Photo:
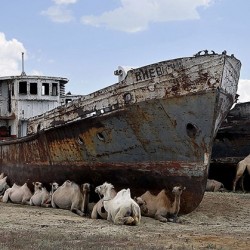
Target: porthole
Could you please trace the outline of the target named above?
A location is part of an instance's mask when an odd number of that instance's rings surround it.
[[[78,139],[78,143],[81,145],[85,142],[83,140],[79,135]]]
[[[126,93],[126,95],[125,93],[123,97],[125,102],[125,103],[129,103],[132,99],[132,97],[130,93]]]
[[[194,138],[198,135],[199,131],[196,125],[192,124],[193,123],[188,123],[186,126],[186,130],[187,134],[190,138]]]
[[[101,141],[105,141],[105,138],[103,134],[101,133],[97,133],[97,138]]]

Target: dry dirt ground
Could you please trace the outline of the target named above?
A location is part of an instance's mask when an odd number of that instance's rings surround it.
[[[181,216],[179,223],[162,223],[150,218],[143,217],[140,226],[117,226],[105,220],[94,220],[77,216],[69,211],[57,209],[33,207],[26,205],[17,205],[9,203],[0,203],[0,249],[70,249],[180,249],[250,249],[250,193],[246,194],[238,193],[205,193],[204,199],[198,208],[190,214]]]

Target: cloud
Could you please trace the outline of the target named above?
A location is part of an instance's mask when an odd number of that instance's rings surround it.
[[[46,11],[42,11],[41,14],[49,17],[53,22],[64,23],[72,21],[74,18],[71,10],[68,9],[64,6],[58,5],[53,6],[49,7]]]
[[[249,102],[250,100],[250,80],[242,79],[239,80],[238,88],[238,92],[236,92],[240,95],[239,97],[239,101],[237,102]]]
[[[199,19],[200,17],[197,8],[200,7],[207,7],[215,0],[121,0],[121,6],[113,10],[105,12],[99,16],[90,15],[88,16],[84,16],[81,18],[81,22],[86,25],[91,25],[97,27],[103,26],[107,28],[131,33],[142,31],[147,29],[150,23],[186,20]]]
[[[22,69],[21,69],[20,65],[21,59],[21,53],[26,51],[22,43],[15,39],[10,40],[6,40],[5,34],[0,32],[0,76],[4,76],[17,75],[21,74]],[[27,58],[27,56],[25,53],[25,58]]]
[[[66,5],[70,4],[74,4],[79,0],[53,0],[54,3],[58,5],[64,5],[62,4]]]
[[[48,16],[51,21],[61,23],[65,23],[70,22],[75,19],[74,18],[72,11],[67,8],[67,5],[77,3],[78,0],[52,0],[55,4],[47,9],[47,10],[41,12],[42,15]]]

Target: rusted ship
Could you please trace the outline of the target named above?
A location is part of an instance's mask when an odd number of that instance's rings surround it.
[[[226,118],[222,123],[215,138],[212,150],[212,157],[210,167],[210,173],[211,178],[215,178],[223,182],[227,189],[232,189],[232,185],[236,170],[236,166],[238,162],[246,157],[250,152],[250,102],[243,103],[238,103],[231,109]],[[250,190],[249,177],[246,176],[245,181],[246,189]]]
[[[19,130],[27,131],[27,135],[0,142],[1,171],[7,174],[11,183],[15,182],[22,183],[28,180],[38,180],[47,183],[55,180],[60,183],[67,179],[73,180],[78,183],[89,182],[95,186],[107,181],[113,183],[117,189],[130,187],[133,195],[139,195],[146,190],[150,190],[154,193],[164,188],[171,190],[172,186],[178,184],[186,186],[181,205],[181,213],[189,213],[196,208],[202,200],[205,189],[211,155],[213,141],[219,127],[235,101],[241,64],[233,55],[210,53],[203,51],[191,57],[178,58],[128,70],[127,72],[120,67],[115,73],[119,78],[119,82],[113,85],[77,99],[31,118],[25,120],[25,127],[22,127],[22,119],[19,120]],[[25,76],[21,76],[17,79],[7,78],[0,79],[2,85],[7,84],[8,88],[6,103],[11,104],[19,93],[11,91],[19,86]],[[8,116],[12,115],[10,107],[1,118],[8,124]],[[64,83],[59,81],[55,91],[59,92]],[[53,81],[48,82],[48,95],[53,87]],[[27,95],[29,94],[31,81],[27,80]]]

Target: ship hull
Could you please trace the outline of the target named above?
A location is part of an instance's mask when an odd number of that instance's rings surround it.
[[[250,101],[245,103],[240,103],[236,104],[234,108],[230,110],[226,118],[223,122],[219,129],[213,144],[212,153],[212,157],[210,167],[210,171],[209,175],[213,178],[220,180],[225,186],[228,190],[232,190],[233,181],[236,171],[236,167],[239,161],[243,160],[247,156],[249,155],[250,149]],[[250,189],[249,176],[246,176],[244,183],[245,183],[245,189],[248,190]]]
[[[99,185],[106,181],[110,182],[118,189],[130,187],[132,195],[140,195],[147,190],[156,193],[164,188],[170,192],[174,185],[180,184],[186,187],[181,203],[181,213],[188,213],[194,210],[200,203],[204,194],[211,154],[213,140],[219,126],[234,102],[239,74],[238,61],[232,60],[224,56],[191,58],[163,63],[132,71],[123,82],[119,83],[72,104],[68,107],[60,108],[41,117],[31,119],[29,126],[30,135],[25,138],[1,144],[1,171],[7,173],[11,182],[21,182],[39,180],[45,183],[56,181],[61,183],[68,178],[78,183],[89,182],[94,186]],[[166,75],[163,74],[164,64],[168,65],[165,69]],[[230,73],[231,78],[222,78]]]

